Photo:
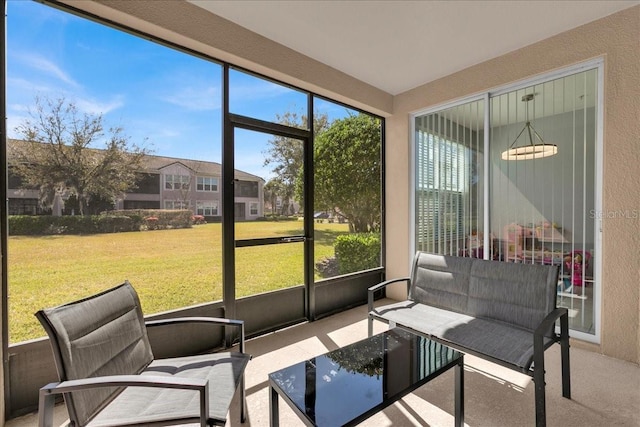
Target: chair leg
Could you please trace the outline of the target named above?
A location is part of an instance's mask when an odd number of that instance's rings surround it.
[[[544,367],[535,366],[534,369],[535,402],[536,418],[536,427],[546,427],[546,403],[545,388],[544,371]]]
[[[561,335],[560,339],[561,351],[562,385],[562,393],[565,398],[571,399],[570,363],[569,350],[570,348],[568,330],[568,316],[563,316],[560,318],[561,328]]]
[[[368,337],[372,337],[373,333],[373,323],[374,319],[370,316],[368,318]]]
[[[246,408],[246,396],[245,381],[244,372],[241,378],[240,389],[240,419],[241,423],[245,423],[247,417]]]
[[[53,427],[53,412],[55,399],[55,395],[54,395],[43,390],[39,391],[39,403],[38,426],[41,427]]]
[[[546,427],[545,376],[544,350],[543,343],[543,339],[541,335],[534,335],[534,349],[533,364],[534,370],[533,374],[535,397],[536,425],[538,427]]]

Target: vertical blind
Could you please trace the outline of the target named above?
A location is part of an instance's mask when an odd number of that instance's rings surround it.
[[[558,285],[558,305],[570,308],[570,328],[589,334],[595,334],[595,289],[596,205],[596,131],[598,108],[598,68],[594,68],[515,90],[491,94],[486,105],[484,98],[415,117],[415,249],[440,254],[491,259],[513,262],[560,265],[561,275]],[[509,148],[542,143],[535,137],[536,132],[547,143],[557,145],[557,153],[550,157],[521,160],[505,160],[501,154]],[[485,107],[488,108],[488,153],[484,150]],[[484,188],[484,173],[489,173],[487,181],[488,188]],[[484,230],[484,218],[487,214],[489,229]],[[483,171],[485,155],[490,169]]]
[[[415,192],[416,226],[415,238],[417,250],[450,255],[471,256],[481,256],[477,250],[469,250],[469,242],[481,238],[483,213],[482,198],[482,161],[484,106],[482,101],[475,101],[436,113],[419,116],[415,120],[415,167],[416,175]]]
[[[594,302],[595,210],[596,166],[597,68],[494,96],[490,98],[491,195],[490,199],[491,231],[499,240],[499,258],[505,261],[557,265],[561,266],[561,277],[558,286],[558,304],[569,308],[571,329],[591,334],[595,333],[594,316]],[[557,155],[529,160],[505,161],[500,155],[511,146],[522,146],[531,143],[526,132],[516,139],[528,119],[545,143],[557,145]],[[526,102],[526,95],[534,97]]]

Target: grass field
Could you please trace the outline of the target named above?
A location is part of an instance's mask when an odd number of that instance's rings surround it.
[[[148,314],[222,299],[222,241],[220,224],[207,224],[185,229],[78,236],[11,236],[8,243],[9,309],[10,342],[14,343],[43,336],[44,331],[33,315],[38,309],[53,306],[87,296],[128,280],[133,284],[140,296],[144,312]],[[236,252],[236,293],[238,297],[279,289],[303,283],[303,243],[288,244],[238,248]],[[294,222],[246,222],[236,225],[236,238],[291,235],[301,225]],[[314,243],[315,260],[334,255],[333,242],[337,236],[349,232],[346,224],[315,224]]]

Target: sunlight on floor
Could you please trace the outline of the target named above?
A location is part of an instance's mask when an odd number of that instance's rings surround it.
[[[532,378],[529,376],[487,361],[471,355],[465,355],[465,370],[477,373],[503,385],[509,385],[515,390],[523,392],[525,388],[529,386],[533,387]]]

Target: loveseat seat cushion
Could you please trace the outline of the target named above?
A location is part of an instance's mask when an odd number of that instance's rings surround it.
[[[210,354],[154,360],[141,375],[209,379],[209,418],[215,425],[225,425],[228,408],[240,381],[242,373],[250,358],[247,354],[232,352],[222,352]],[[148,423],[154,419],[162,421],[169,419],[179,420],[199,417],[199,393],[189,390],[137,387],[128,387],[88,424],[88,426],[131,425],[140,425],[142,420]]]
[[[375,308],[370,314],[375,317],[385,319],[414,330],[419,333],[434,337],[463,351],[482,354],[503,362],[516,366],[525,372],[531,365],[533,357],[533,333],[525,329],[494,320],[483,319],[407,300]],[[545,345],[549,344],[550,340],[546,339]]]

